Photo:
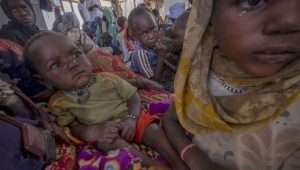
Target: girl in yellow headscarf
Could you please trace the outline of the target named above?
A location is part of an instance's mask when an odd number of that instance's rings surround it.
[[[193,170],[235,169],[240,170],[293,170],[300,169],[300,112],[300,54],[300,0],[194,0],[186,34],[185,43],[175,84],[176,94],[175,106],[165,118],[164,126],[175,148],[189,167]],[[187,137],[186,132],[193,135],[191,139]]]

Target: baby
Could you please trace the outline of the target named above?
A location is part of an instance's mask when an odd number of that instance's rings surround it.
[[[135,154],[143,159],[147,165],[157,164],[137,150],[133,149],[128,142],[143,143],[152,147],[161,153],[167,160],[173,169],[184,169],[186,168],[175,151],[173,150],[161,128],[156,123],[158,118],[147,113],[141,111],[141,105],[140,98],[135,87],[131,86],[128,82],[112,74],[106,73],[93,74],[90,62],[82,52],[70,41],[63,35],[51,32],[44,32],[32,38],[26,46],[25,51],[26,60],[50,85],[61,91],[52,97],[49,103],[50,110],[56,115],[57,123],[62,126],[67,126],[75,129],[80,126],[95,127],[112,120],[116,122],[109,131],[105,131],[98,129],[85,132],[79,134],[75,134],[85,141],[96,143],[98,148],[107,151],[109,150],[127,147]],[[110,142],[102,143],[107,137]],[[47,46],[43,45],[47,43]]]

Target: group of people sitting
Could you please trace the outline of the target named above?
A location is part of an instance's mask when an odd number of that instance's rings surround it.
[[[178,25],[169,33],[172,37],[160,31],[152,12],[144,7],[137,7],[131,13],[128,20],[123,17],[118,20],[120,37],[120,43],[124,48],[121,55],[114,55],[114,51],[106,47],[102,47],[86,32],[82,30],[77,16],[73,13],[66,13],[58,18],[54,25],[53,31],[42,31],[36,25],[36,16],[30,1],[26,0],[9,1],[3,0],[0,5],[10,21],[0,31],[1,55],[1,82],[3,86],[2,102],[3,106],[3,131],[10,132],[11,140],[3,141],[3,153],[9,153],[1,166],[10,169],[21,167],[25,169],[32,169],[35,165],[36,169],[46,168],[51,170],[77,168],[112,169],[137,169],[149,167],[181,169],[186,167],[170,144],[168,139],[160,125],[161,118],[173,99],[172,90],[168,91],[159,81],[161,75],[155,71],[159,66],[163,67],[168,58],[164,55],[171,56],[176,65],[180,53],[175,53],[176,57],[169,55],[174,51],[168,51],[164,46],[161,36],[172,38],[177,43],[183,43],[184,27],[188,17],[180,19],[184,25]],[[38,128],[38,133],[26,133],[26,140],[33,140],[34,146],[24,146],[25,150],[20,150],[22,138],[24,135],[23,128],[19,129],[7,119]],[[171,77],[164,76],[165,80],[175,77],[176,68],[174,64]],[[45,134],[43,128],[53,133]],[[92,162],[98,159],[98,165]],[[54,140],[57,145],[52,145]],[[124,58],[126,51],[128,55]]]
[[[30,0],[1,0],[1,7],[10,21],[0,29],[0,107],[0,156],[0,169],[11,170],[41,170],[71,170],[75,169],[90,170],[140,170],[144,169],[163,170],[167,169],[182,170],[218,170],[222,169],[235,170],[299,170],[300,142],[299,92],[300,86],[299,74],[300,34],[300,15],[298,11],[300,4],[299,0],[247,1],[234,2],[230,1],[198,0],[193,2],[193,6],[176,19],[171,29],[164,29],[158,24],[153,12],[141,6],[132,10],[127,21],[124,17],[118,19],[121,55],[114,55],[113,51],[98,45],[88,33],[81,29],[77,18],[72,12],[62,16],[53,31],[42,31],[35,25],[36,17]]]

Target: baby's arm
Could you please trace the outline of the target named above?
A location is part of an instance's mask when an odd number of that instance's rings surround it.
[[[141,100],[137,92],[128,100],[128,115],[126,119],[122,122],[121,136],[128,141],[132,141],[134,138],[135,137],[137,120],[138,119],[141,108]]]

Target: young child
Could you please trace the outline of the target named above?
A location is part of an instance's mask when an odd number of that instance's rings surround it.
[[[60,34],[49,32],[45,32],[34,37],[27,45],[25,51],[25,55],[27,60],[42,77],[50,84],[61,91],[53,97],[49,103],[50,108],[57,118],[57,123],[62,126],[68,126],[74,129],[81,126],[96,127],[96,125],[103,124],[108,121],[113,120],[117,121],[109,131],[105,131],[96,128],[85,133],[78,134],[76,135],[88,142],[95,142],[100,149],[107,151],[113,149],[128,147],[135,154],[143,159],[149,165],[154,163],[137,150],[130,146],[129,142],[144,143],[154,148],[162,154],[169,162],[173,169],[185,169],[185,166],[172,148],[162,130],[155,122],[158,120],[156,116],[153,116],[142,110],[140,100],[135,88],[125,81],[112,74],[106,73],[92,74],[91,64],[84,54],[70,41],[64,36]],[[105,143],[99,141],[110,141]],[[48,46],[44,46],[45,42]]]
[[[161,75],[159,81],[167,90],[173,92],[174,90],[174,82],[175,76],[177,69],[178,64],[180,60],[180,57],[184,40],[185,33],[188,19],[189,15],[189,12],[185,12],[185,13],[178,17],[178,19],[176,20],[174,25],[170,31],[165,33],[164,37],[166,37],[164,42],[162,40],[162,44],[167,47],[167,56],[165,60],[164,59],[164,64]]]
[[[171,110],[164,122],[166,133],[173,138],[172,143],[191,170],[199,169],[204,170],[220,169],[241,170],[295,170],[300,168],[299,156],[300,152],[300,116],[299,112],[300,106],[300,57],[300,15],[299,10],[300,0],[257,0],[253,1],[247,0],[232,1],[228,0],[194,0],[192,9],[188,24],[185,40],[175,84],[176,98],[176,109]],[[187,131],[194,135],[193,142],[185,135]]]
[[[145,8],[141,7],[136,7],[138,8],[133,9],[129,16],[128,21],[128,29],[129,33],[134,40],[135,45],[134,50],[131,54],[130,59],[131,57],[131,69],[137,73],[149,79],[155,79],[157,76],[156,72],[159,60],[158,54],[155,50],[158,39],[158,34],[159,28],[152,13]]]

